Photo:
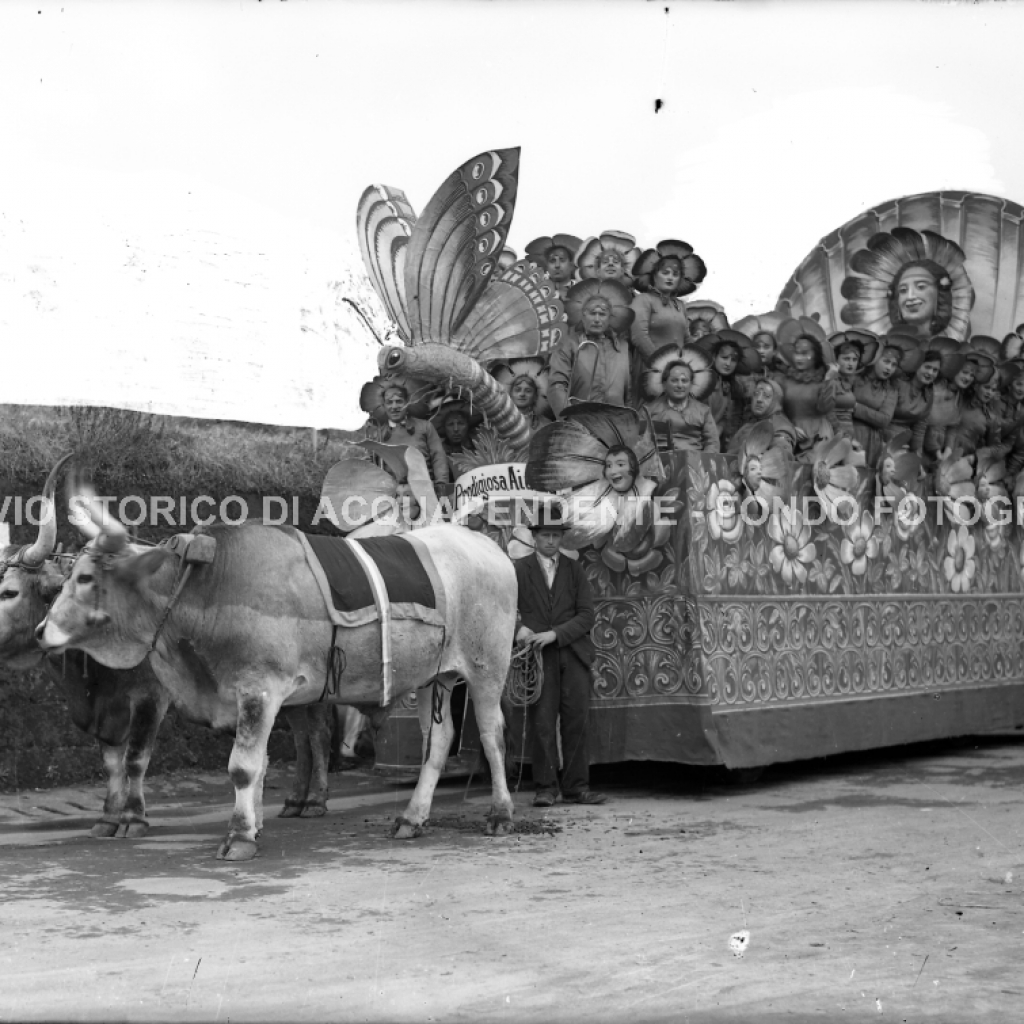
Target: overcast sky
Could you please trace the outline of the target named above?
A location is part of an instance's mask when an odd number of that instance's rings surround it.
[[[790,273],[819,238],[870,205],[903,194],[946,188],[986,191],[1024,203],[1024,6],[1019,3],[705,2],[698,0],[469,0],[116,3],[0,4],[0,246],[0,326],[38,349],[88,342],[92,361],[150,343],[246,350],[252,364],[295,354],[312,332],[300,332],[298,308],[324,307],[354,256],[354,209],[361,190],[374,181],[402,188],[418,211],[452,168],[483,149],[522,146],[520,190],[510,244],[519,251],[535,235],[563,231],[585,236],[610,227],[630,231],[646,246],[668,236],[689,240],[710,268],[698,296],[719,300],[732,318],[771,309]],[[354,396],[373,365],[373,345],[357,326],[327,312],[317,320],[322,334],[341,332],[344,357],[333,367],[325,346],[310,352],[315,425],[355,426]],[[132,364],[111,392],[169,412],[150,368],[166,381],[167,365]],[[305,391],[301,379],[290,383],[292,398],[274,413],[272,376],[249,389],[253,419],[290,423]],[[213,370],[205,381],[211,395],[224,393]],[[0,386],[0,401],[19,401],[10,384]]]

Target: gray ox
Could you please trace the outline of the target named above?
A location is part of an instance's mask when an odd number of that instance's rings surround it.
[[[129,543],[123,525],[102,519],[94,507],[90,511],[101,532],[81,553],[36,635],[42,647],[54,653],[78,648],[112,668],[129,669],[149,656],[155,673],[177,703],[211,726],[236,731],[228,772],[235,789],[235,807],[218,859],[247,860],[255,856],[262,823],[262,794],[268,734],[280,707],[316,702],[324,690],[333,627],[298,537],[280,529],[254,524],[210,529],[217,546],[212,563],[201,567],[180,587],[181,561],[165,548],[143,549]],[[508,834],[512,829],[513,804],[506,785],[503,761],[503,721],[500,702],[512,650],[517,598],[516,578],[511,562],[494,542],[465,528],[445,525],[423,529],[416,534],[430,552],[448,600],[445,628],[404,619],[392,622],[393,699],[437,681],[442,695],[440,723],[433,722],[429,691],[418,702],[425,756],[416,790],[392,834],[409,839],[421,833],[453,736],[449,700],[450,686],[461,679],[468,683],[493,784],[487,834]],[[378,622],[338,631],[347,664],[335,700],[361,707],[379,703],[383,643]]]
[[[148,659],[128,670],[113,669],[96,662],[80,651],[68,651],[61,655],[48,655],[38,646],[35,631],[64,582],[64,571],[53,557],[56,539],[56,522],[53,505],[56,478],[70,455],[55,465],[44,486],[40,529],[33,544],[0,546],[0,663],[17,671],[40,666],[62,691],[74,726],[99,741],[107,780],[102,814],[90,832],[96,838],[138,838],[148,833],[144,782],[162,722],[172,697],[155,676]],[[288,719],[296,738],[297,767],[292,795],[287,798],[282,816],[319,816],[327,812],[327,749],[331,726],[329,707],[294,708]]]
[[[114,670],[98,664],[79,651],[47,656],[38,646],[34,631],[64,581],[64,573],[52,557],[56,540],[56,520],[53,503],[56,478],[67,457],[53,468],[44,487],[39,531],[32,545],[8,545],[0,548],[0,662],[13,669],[24,670],[41,664],[48,675],[63,690],[74,725],[99,742],[108,779],[102,815],[92,828],[93,837],[138,837],[148,830],[144,793],[144,778],[160,727],[171,697],[159,683],[146,660],[128,671]]]

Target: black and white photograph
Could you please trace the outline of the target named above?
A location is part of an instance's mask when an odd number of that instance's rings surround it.
[[[548,1022],[714,1024],[1014,1021],[1024,996],[1024,0],[5,0],[0,22],[0,1022]]]

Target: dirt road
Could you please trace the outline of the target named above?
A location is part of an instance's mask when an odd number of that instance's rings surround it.
[[[525,791],[516,798],[522,832],[501,840],[482,835],[489,790],[479,783],[442,785],[428,836],[408,844],[389,840],[386,831],[411,792],[360,771],[333,776],[330,814],[319,821],[269,818],[258,860],[241,866],[213,860],[230,808],[230,786],[221,778],[204,774],[158,779],[150,786],[152,832],[143,840],[92,840],[86,834],[101,801],[98,789],[33,792],[0,799],[0,1020],[508,1020],[666,1021],[935,1020],[1019,1020],[1024,992],[1024,737],[1018,735],[885,752],[773,769],[757,785],[735,789],[698,770],[662,765],[599,768],[595,780],[612,798],[605,807],[532,810]],[[267,805],[275,811],[283,798],[286,776],[278,770],[270,776]]]

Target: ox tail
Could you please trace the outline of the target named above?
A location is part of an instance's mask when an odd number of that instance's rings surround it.
[[[520,410],[513,404],[509,393],[476,359],[447,345],[428,343],[411,347],[385,347],[379,355],[379,366],[383,373],[396,375],[400,374],[440,384],[447,384],[450,390],[458,388],[468,393],[470,404],[485,415],[492,428],[514,448],[525,449],[529,441],[530,426]]]

